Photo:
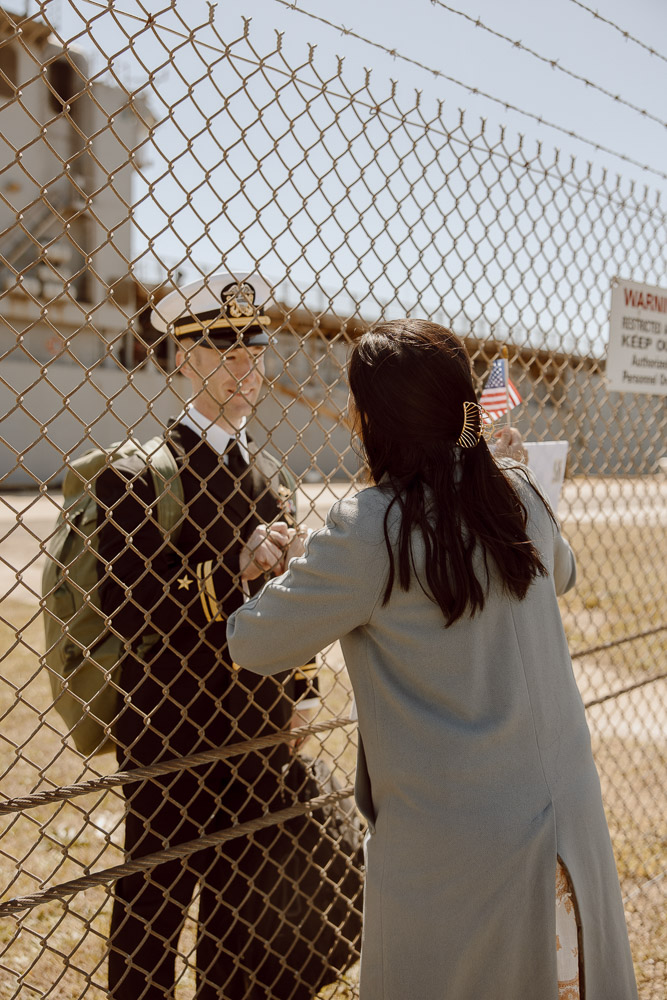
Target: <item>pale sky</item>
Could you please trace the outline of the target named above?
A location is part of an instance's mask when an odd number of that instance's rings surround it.
[[[309,44],[316,45],[319,65],[335,65],[334,56],[345,57],[345,72],[353,77],[369,67],[378,86],[388,79],[396,80],[401,91],[421,89],[425,101],[443,100],[451,115],[461,107],[473,121],[483,116],[492,128],[505,123],[511,130],[622,173],[624,177],[643,180],[653,187],[665,187],[665,181],[499,105],[401,59],[401,55],[628,156],[667,174],[667,5],[661,0],[582,0],[585,5],[660,53],[654,56],[581,8],[574,0],[453,0],[447,4],[438,0],[339,0],[334,4],[316,0],[297,0],[292,6],[277,0],[220,0],[214,7],[215,22],[221,37],[237,38],[244,17],[252,19],[251,36],[260,48],[271,45],[275,30],[284,33],[283,45],[293,62],[301,61]],[[531,49],[665,122],[660,124],[551,67],[444,8],[451,7]],[[135,31],[138,26],[121,12],[154,14],[162,24],[184,28],[170,14],[168,0],[114,0],[120,21]],[[47,0],[43,7],[64,32],[81,21],[73,16],[75,9],[92,18],[104,5],[86,0]],[[204,0],[175,0],[174,7],[183,22],[193,29],[207,20],[210,5]],[[307,16],[309,12],[397,52],[396,58]],[[40,5],[33,0],[8,0],[7,7],[34,12]],[[98,41],[104,46],[107,21],[97,20]],[[125,60],[133,78],[138,68]]]
[[[124,84],[144,94],[161,124],[148,148],[147,180],[160,178],[151,198],[138,184],[135,217],[165,265],[184,263],[184,276],[220,269],[219,260],[239,270],[258,264],[270,281],[286,278],[293,294],[307,295],[309,304],[376,313],[378,307],[432,311],[440,301],[447,321],[523,324],[539,342],[597,350],[607,317],[609,283],[613,275],[665,284],[664,223],[649,240],[642,228],[667,180],[433,75],[434,69],[667,174],[667,4],[661,0],[591,0],[601,15],[660,52],[654,56],[569,0],[452,0],[451,6],[646,111],[645,117],[428,0],[300,1],[296,11],[275,0],[220,1],[214,11],[217,37],[206,27],[210,9],[205,0],[176,0],[174,12],[166,1],[144,0],[143,12],[157,16],[155,33],[127,15],[143,13],[138,0],[117,0],[115,20],[92,0],[51,0],[47,7],[63,38],[75,37],[91,17],[93,36],[77,40],[98,70],[109,58]],[[562,151],[552,188],[536,191],[539,175],[523,176],[517,199],[488,196],[500,170],[508,186],[507,155],[517,163],[518,134],[524,135],[523,158],[534,165],[541,142],[543,165],[554,166],[554,147]],[[574,186],[585,184],[588,200],[581,209],[570,187],[561,191],[565,206],[540,211],[575,156]],[[466,139],[478,135],[484,117],[487,138],[478,145],[500,150],[477,177]],[[591,191],[606,205],[619,175],[623,178],[610,222],[598,218]],[[275,50],[275,31],[283,32],[282,55],[271,54],[265,74],[257,71],[257,61]],[[395,57],[341,32],[341,26],[395,51]],[[432,121],[440,101],[443,126],[430,133],[418,120]],[[196,47],[164,29],[195,30]],[[606,228],[613,228],[613,252],[598,249]],[[243,33],[243,16],[251,19],[248,42],[234,43]],[[626,218],[623,206],[633,180],[637,186]],[[220,39],[233,44],[231,61],[220,52]],[[302,10],[328,18],[336,29],[305,16]],[[154,89],[141,90],[151,69],[156,72]],[[133,56],[124,31],[138,34]],[[145,250],[145,236],[137,233],[137,258]],[[306,65],[309,45],[316,45],[312,66]],[[374,119],[370,98],[385,110]],[[425,70],[400,59],[400,55],[424,64]],[[497,145],[504,126],[506,154]],[[419,114],[415,112],[415,89],[421,92]],[[246,90],[239,90],[244,74],[250,77]],[[396,103],[388,102],[394,80]],[[410,121],[401,126],[401,109]]]
[[[297,0],[298,9],[316,14],[482,91],[667,173],[667,127],[647,119],[456,15],[431,0],[337,0],[336,4],[313,0]],[[644,110],[667,123],[667,4],[662,0],[589,0],[585,4],[661,54],[664,60],[650,54],[569,0],[452,0],[447,4],[542,55]],[[501,106],[319,23],[273,0],[247,0],[242,4],[221,3],[216,12],[217,22],[234,20],[233,10],[252,17],[254,34],[275,28],[285,32],[285,41],[293,52],[309,42],[317,44],[319,53],[344,55],[349,71],[372,66],[374,77],[396,79],[403,90],[410,87],[421,89],[425,99],[444,99],[450,109],[464,108],[470,118],[485,117],[491,127],[506,123],[510,129],[621,173],[665,189],[665,180],[625,163]]]

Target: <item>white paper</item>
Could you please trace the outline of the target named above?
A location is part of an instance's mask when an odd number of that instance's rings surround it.
[[[554,511],[557,512],[565,472],[566,462],[569,445],[567,441],[545,441],[541,442],[524,442],[528,458],[528,466],[546,495]]]

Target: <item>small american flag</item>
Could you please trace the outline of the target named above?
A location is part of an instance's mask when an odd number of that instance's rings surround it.
[[[479,401],[480,405],[488,412],[483,415],[483,422],[488,425],[521,403],[521,397],[506,372],[506,361],[502,358],[498,358],[493,362],[491,370]]]

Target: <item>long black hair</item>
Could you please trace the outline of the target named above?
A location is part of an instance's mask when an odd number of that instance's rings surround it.
[[[393,496],[383,520],[390,565],[383,602],[388,603],[397,577],[401,589],[408,591],[414,576],[411,534],[419,528],[425,545],[425,574],[429,592],[442,611],[448,627],[466,612],[473,616],[484,607],[489,584],[489,560],[493,562],[507,594],[522,600],[535,576],[547,574],[536,548],[526,534],[527,511],[511,481],[495,461],[482,436],[474,447],[464,448],[457,444],[464,422],[464,402],[476,403],[470,361],[463,342],[449,330],[428,321],[408,319],[382,323],[363,335],[352,349],[349,364],[349,383],[364,455],[372,482]],[[391,544],[388,526],[390,512],[397,503],[401,516],[397,542]],[[480,581],[474,570],[473,553],[480,546],[486,578]],[[480,412],[473,406],[475,438],[480,429]]]

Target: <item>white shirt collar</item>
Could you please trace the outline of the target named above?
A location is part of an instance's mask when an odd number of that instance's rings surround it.
[[[243,458],[248,464],[250,460],[245,424],[235,435],[231,435],[216,423],[203,416],[192,404],[187,404],[183,413],[180,417],[178,422],[188,427],[206,441],[208,445],[220,455],[223,455],[229,444],[233,439],[237,442]]]

